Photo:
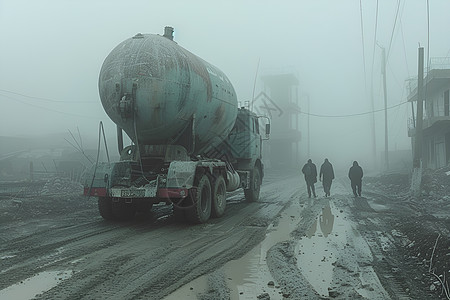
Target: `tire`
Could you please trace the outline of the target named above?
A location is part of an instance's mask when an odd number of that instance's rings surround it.
[[[210,218],[211,214],[212,193],[211,192],[211,184],[208,176],[203,174],[198,181],[196,193],[192,199],[192,204],[190,208],[186,210],[186,216],[188,221],[192,223],[198,224],[205,223]]]
[[[172,199],[172,206],[173,216],[176,221],[181,222],[185,222],[187,217],[187,212],[192,205],[192,200],[190,196],[189,196],[185,198],[177,201],[173,201]]]
[[[250,178],[250,188],[244,190],[245,197],[248,202],[254,202],[258,201],[260,192],[261,181],[261,177],[259,168],[255,167],[252,172]]]
[[[214,182],[213,186],[212,201],[212,207],[211,216],[215,218],[221,217],[225,213],[226,203],[226,183],[224,178],[221,174]]]
[[[98,197],[98,207],[100,215],[106,220],[114,220],[114,216],[112,210],[112,199],[109,197]]]

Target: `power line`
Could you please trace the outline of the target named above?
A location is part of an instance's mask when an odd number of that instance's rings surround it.
[[[398,108],[396,110],[396,116],[394,119],[394,123],[395,121],[399,122],[403,122],[403,120],[407,117],[406,115],[407,111],[405,108],[403,111],[402,117],[399,116],[400,108],[400,106],[398,106]],[[396,139],[397,140],[400,134],[400,130],[401,126],[393,126],[391,122],[390,129],[391,134],[393,130],[396,129],[397,129],[397,134],[395,135]],[[402,94],[400,98],[401,99],[403,98],[405,93],[405,89],[402,89]],[[393,136],[392,133],[391,136]]]
[[[403,85],[402,84],[395,75],[395,74],[393,70],[391,65],[389,63],[389,67],[390,73],[394,79],[394,80],[398,85],[398,87],[399,85],[401,89],[403,89]]]
[[[386,58],[386,61],[388,61],[391,48],[394,34],[398,17],[399,10],[400,6],[400,0],[398,0],[397,3],[397,7],[396,14],[392,31],[389,44],[388,51]]]
[[[427,75],[429,74],[430,68],[430,62],[429,58],[430,50],[430,19],[429,4],[429,0],[427,0],[426,5],[427,3]],[[425,92],[424,99],[427,99],[428,95],[428,84],[425,84]]]
[[[386,110],[383,108],[381,109],[379,109],[371,111],[360,113],[351,114],[343,115],[322,115],[304,112],[302,111],[296,111],[302,114],[316,117],[329,118],[340,118],[358,116],[365,115],[383,111]],[[404,104],[408,103],[408,101],[403,101],[405,102],[402,102],[392,106],[386,108],[387,110],[395,108]]]
[[[401,20],[400,21],[400,29],[402,37],[403,47],[404,56],[406,64],[406,65],[408,76],[409,79],[411,76],[409,71],[409,67],[406,53],[406,47],[404,37],[403,28]]]
[[[427,73],[429,72],[430,64],[429,58],[430,48],[430,15],[429,4],[429,0],[427,0]]]
[[[404,1],[401,9],[400,18],[399,20],[400,24],[400,30],[402,39],[403,49],[404,56],[407,70],[408,76],[409,79],[411,77],[409,69],[409,64],[408,64],[406,47],[404,35],[403,28],[402,17],[405,9],[406,1]]]
[[[27,102],[16,99],[5,95],[1,95],[2,97],[19,102],[23,104],[37,108],[48,111],[65,115],[67,115],[79,117],[95,119],[99,119],[96,117],[90,116],[64,112],[48,108],[47,108],[37,105]]]
[[[70,103],[94,103],[96,102],[90,101],[65,101],[55,100],[47,98],[38,97],[32,96],[27,95],[11,91],[2,89],[0,89],[0,92],[3,92],[20,96],[28,98],[33,99],[50,102],[57,103],[65,103],[63,104]],[[4,96],[3,94],[2,96]],[[5,97],[7,97],[6,95]],[[10,99],[12,99],[11,97]]]
[[[372,87],[373,85],[373,79],[374,67],[375,53],[376,45],[377,33],[378,15],[378,9],[379,5],[378,4],[378,0],[377,0],[376,5],[376,10],[375,23],[374,36],[373,47],[372,64],[371,77],[372,75],[371,81],[372,79]]]
[[[372,56],[371,77],[371,85],[370,98],[371,108],[373,112],[375,110],[373,90],[374,89],[373,84],[374,86],[374,69],[375,53],[376,41],[377,37],[378,13],[379,4],[378,0],[377,0],[376,5],[375,27],[374,30],[373,51]],[[371,120],[372,145],[372,155],[374,164],[376,165],[376,136],[375,119],[375,115],[376,114],[372,113]]]
[[[402,120],[407,119],[407,109],[404,109],[400,117],[399,114],[400,108],[398,108],[397,111],[397,116],[396,120]],[[398,140],[400,135],[402,134],[402,126],[393,126],[395,127],[390,129],[391,133],[395,128],[397,129],[397,133],[393,136],[395,136],[395,140]]]
[[[366,62],[365,56],[365,52],[364,37],[363,20],[362,1],[363,0],[360,0],[360,19],[361,31],[362,45],[363,63],[364,72],[365,88],[367,94],[367,82],[366,67],[365,60]]]

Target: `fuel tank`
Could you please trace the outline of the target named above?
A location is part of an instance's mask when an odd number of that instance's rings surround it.
[[[225,74],[214,66],[183,48],[173,41],[172,33],[168,35],[166,26],[166,33],[162,36],[154,34],[138,34],[124,41],[114,48],[104,61],[99,76],[99,94],[104,109],[113,122],[123,129],[133,141],[143,145],[193,144],[192,153],[200,153],[210,147],[218,144],[225,139],[235,123],[237,112],[237,98],[234,88]],[[190,138],[186,139],[187,134]]]

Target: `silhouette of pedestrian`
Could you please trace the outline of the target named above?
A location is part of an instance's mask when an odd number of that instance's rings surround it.
[[[311,159],[308,159],[307,163],[303,166],[302,171],[304,175],[307,187],[308,195],[309,198],[311,198],[311,190],[312,192],[313,196],[316,197],[315,188],[314,184],[317,182],[317,170],[316,166],[312,161]]]
[[[334,221],[334,216],[332,213],[329,203],[322,210],[322,214],[319,219],[320,221],[320,227],[324,236],[325,237],[326,237],[332,232]]]
[[[361,167],[359,166],[357,161],[354,161],[352,166],[349,170],[348,176],[351,181],[351,186],[355,197],[360,196],[361,196],[361,187],[362,183],[363,171]]]
[[[325,158],[324,162],[321,166],[319,174],[319,178],[322,182],[325,194],[325,197],[330,196],[330,191],[332,183],[332,181],[335,177],[334,176],[334,172],[332,164],[329,162],[327,158]]]

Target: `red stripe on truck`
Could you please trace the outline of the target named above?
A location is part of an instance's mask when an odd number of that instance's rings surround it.
[[[107,196],[107,193],[106,188],[94,188],[85,187],[84,190],[84,195],[87,196],[96,196],[103,197]],[[89,193],[90,191],[90,195]]]
[[[165,188],[160,188],[162,189],[158,189],[158,197],[163,198],[184,198],[188,196],[188,189],[183,189],[175,188],[171,189]]]

